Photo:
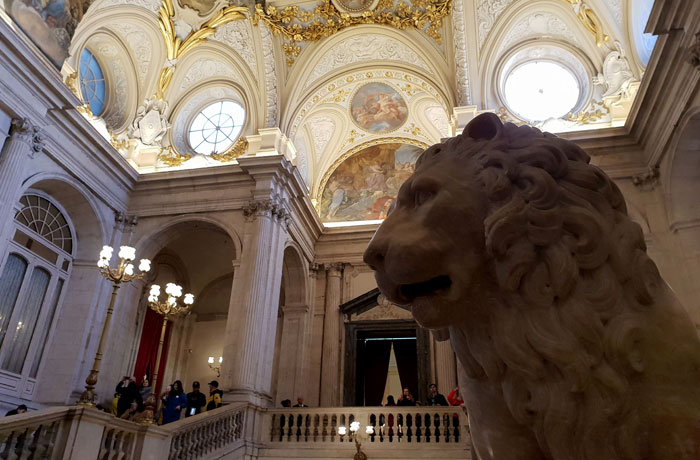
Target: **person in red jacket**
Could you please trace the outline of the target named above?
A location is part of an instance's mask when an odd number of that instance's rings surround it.
[[[447,398],[450,405],[455,406],[460,406],[464,404],[464,401],[460,394],[458,386],[449,393]]]

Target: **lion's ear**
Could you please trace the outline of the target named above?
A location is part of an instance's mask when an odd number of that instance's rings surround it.
[[[479,115],[470,121],[464,129],[463,134],[464,135],[476,140],[490,140],[497,136],[501,131],[503,124],[496,114],[486,112]]]

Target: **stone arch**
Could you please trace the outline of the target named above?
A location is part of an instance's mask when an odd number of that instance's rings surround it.
[[[234,250],[231,256],[233,261],[240,256],[242,249],[242,242],[238,233],[223,221],[215,217],[199,215],[182,215],[171,218],[164,223],[150,229],[138,236],[134,244],[137,250],[137,254],[143,254],[144,257],[154,257],[161,248],[167,245],[167,243],[187,233],[192,230],[191,226],[199,224],[205,226],[210,229],[215,229],[225,234],[231,238]]]
[[[25,188],[24,193],[31,189],[39,190],[47,194],[62,206],[73,225],[74,232],[74,245],[73,254],[75,260],[97,260],[101,246],[108,241],[108,233],[106,225],[106,219],[100,215],[93,196],[81,184],[77,183],[69,177],[62,174],[42,173],[31,177],[23,184]]]
[[[665,186],[666,200],[670,223],[672,228],[677,226],[696,221],[700,218],[700,203],[697,199],[700,194],[700,137],[700,105],[686,111],[679,124],[678,134],[669,151],[669,155],[665,161],[666,165],[663,182]]]
[[[288,244],[284,251],[282,277],[282,291],[284,295],[284,302],[282,306],[288,305],[295,306],[306,304],[307,282],[308,278],[306,268],[300,251],[292,244]]]

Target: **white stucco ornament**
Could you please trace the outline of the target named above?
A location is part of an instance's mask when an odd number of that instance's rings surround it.
[[[689,316],[646,253],[643,231],[627,214],[625,200],[615,183],[574,143],[527,126],[503,125],[497,115],[486,113],[472,119],[461,135],[427,149],[416,163],[415,174],[402,185],[394,209],[378,229],[363,257],[374,271],[379,288],[389,301],[410,306],[414,318],[423,326],[436,331],[436,338],[448,338],[468,377],[462,392],[468,412],[473,443],[480,460],[589,460],[593,459],[688,460],[700,458],[700,339]]]
[[[625,90],[634,77],[627,60],[619,43],[616,43],[617,50],[610,52],[606,57],[603,64],[603,72],[594,79],[594,83],[603,85],[604,89],[604,93],[602,97],[607,97],[617,95]]]
[[[161,141],[168,130],[170,126],[165,115],[168,107],[166,102],[156,99],[146,100],[138,109],[136,117],[133,122],[129,130],[129,137],[133,139],[138,139],[145,145],[160,145]]]

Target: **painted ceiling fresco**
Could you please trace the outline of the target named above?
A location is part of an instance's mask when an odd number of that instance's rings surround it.
[[[415,169],[415,162],[424,149],[417,146],[399,143],[386,143],[367,147],[346,159],[332,173],[321,195],[320,212],[323,221],[330,222],[358,221],[384,219],[395,200],[402,183],[412,175]]]

